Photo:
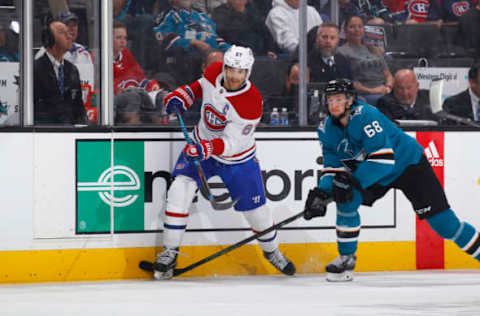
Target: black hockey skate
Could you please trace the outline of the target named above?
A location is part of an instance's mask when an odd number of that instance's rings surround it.
[[[356,255],[352,254],[353,255],[342,255],[337,258],[327,265],[326,269],[327,275],[326,280],[332,282],[345,282],[353,280],[353,270],[355,267],[356,259]]]
[[[174,269],[177,263],[177,258],[179,251],[179,247],[175,248],[165,248],[161,253],[157,255],[157,258],[153,265],[154,278],[157,280],[164,280],[171,279],[174,273]]]
[[[264,250],[264,255],[267,260],[278,270],[284,274],[288,275],[290,276],[295,274],[296,270],[296,269],[293,263],[282,254],[279,249],[277,249],[271,252],[265,252]]]

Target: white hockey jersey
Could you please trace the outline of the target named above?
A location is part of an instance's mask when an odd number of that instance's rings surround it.
[[[248,79],[245,86],[239,90],[232,92],[225,89],[222,85],[222,80],[224,76],[222,70],[222,63],[218,62],[209,66],[202,77],[190,86],[197,99],[202,97],[201,117],[193,132],[193,136],[196,142],[203,140],[211,140],[214,146],[213,158],[225,164],[235,164],[244,162],[254,157],[256,150],[256,146],[254,132],[261,119],[263,102],[261,94]],[[216,154],[222,146],[223,140],[223,152]]]

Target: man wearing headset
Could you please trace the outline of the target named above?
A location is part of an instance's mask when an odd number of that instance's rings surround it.
[[[82,93],[78,69],[70,62],[64,58],[65,53],[72,48],[73,39],[66,26],[63,22],[56,20],[48,20],[42,32],[42,39],[43,45],[46,49],[46,53],[34,62],[34,118],[35,124],[84,124],[88,121],[82,99]]]
[[[326,200],[333,199],[337,207],[336,225],[337,245],[340,256],[326,266],[327,281],[349,281],[353,279],[353,270],[355,266],[357,245],[361,226],[358,209],[361,204],[370,206],[378,199],[384,196],[389,189],[394,188],[401,190],[410,202],[419,219],[425,219],[436,233],[443,238],[453,240],[456,245],[476,259],[480,261],[480,236],[477,230],[467,222],[461,222],[449,205],[445,193],[421,147],[414,138],[407,135],[376,108],[356,100],[352,81],[345,79],[330,81],[325,89],[327,99],[329,116],[320,124],[317,130],[322,147],[324,162],[323,174],[317,187],[310,191],[306,203],[304,216],[306,220],[319,216],[324,216],[326,211]]]

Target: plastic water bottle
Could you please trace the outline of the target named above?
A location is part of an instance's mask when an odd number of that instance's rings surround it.
[[[310,114],[318,113],[320,109],[320,105],[319,90],[314,90],[312,97],[311,95]]]
[[[281,125],[283,126],[287,126],[289,125],[288,118],[288,113],[287,108],[283,107],[281,113],[280,112],[280,117]]]
[[[278,108],[274,107],[270,115],[270,124],[273,126],[279,126],[280,124],[280,115],[278,111]]]

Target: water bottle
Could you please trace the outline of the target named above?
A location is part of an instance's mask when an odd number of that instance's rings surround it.
[[[282,127],[283,126],[288,126],[289,122],[288,124],[288,113],[287,108],[283,107],[285,108],[282,108],[282,110],[280,114],[280,119]]]
[[[273,126],[279,126],[280,124],[280,115],[278,111],[278,108],[274,107],[270,115],[270,124]]]
[[[319,90],[315,89],[312,96],[311,95],[310,110],[310,115],[315,114],[313,113],[318,113],[320,109],[320,105]]]

